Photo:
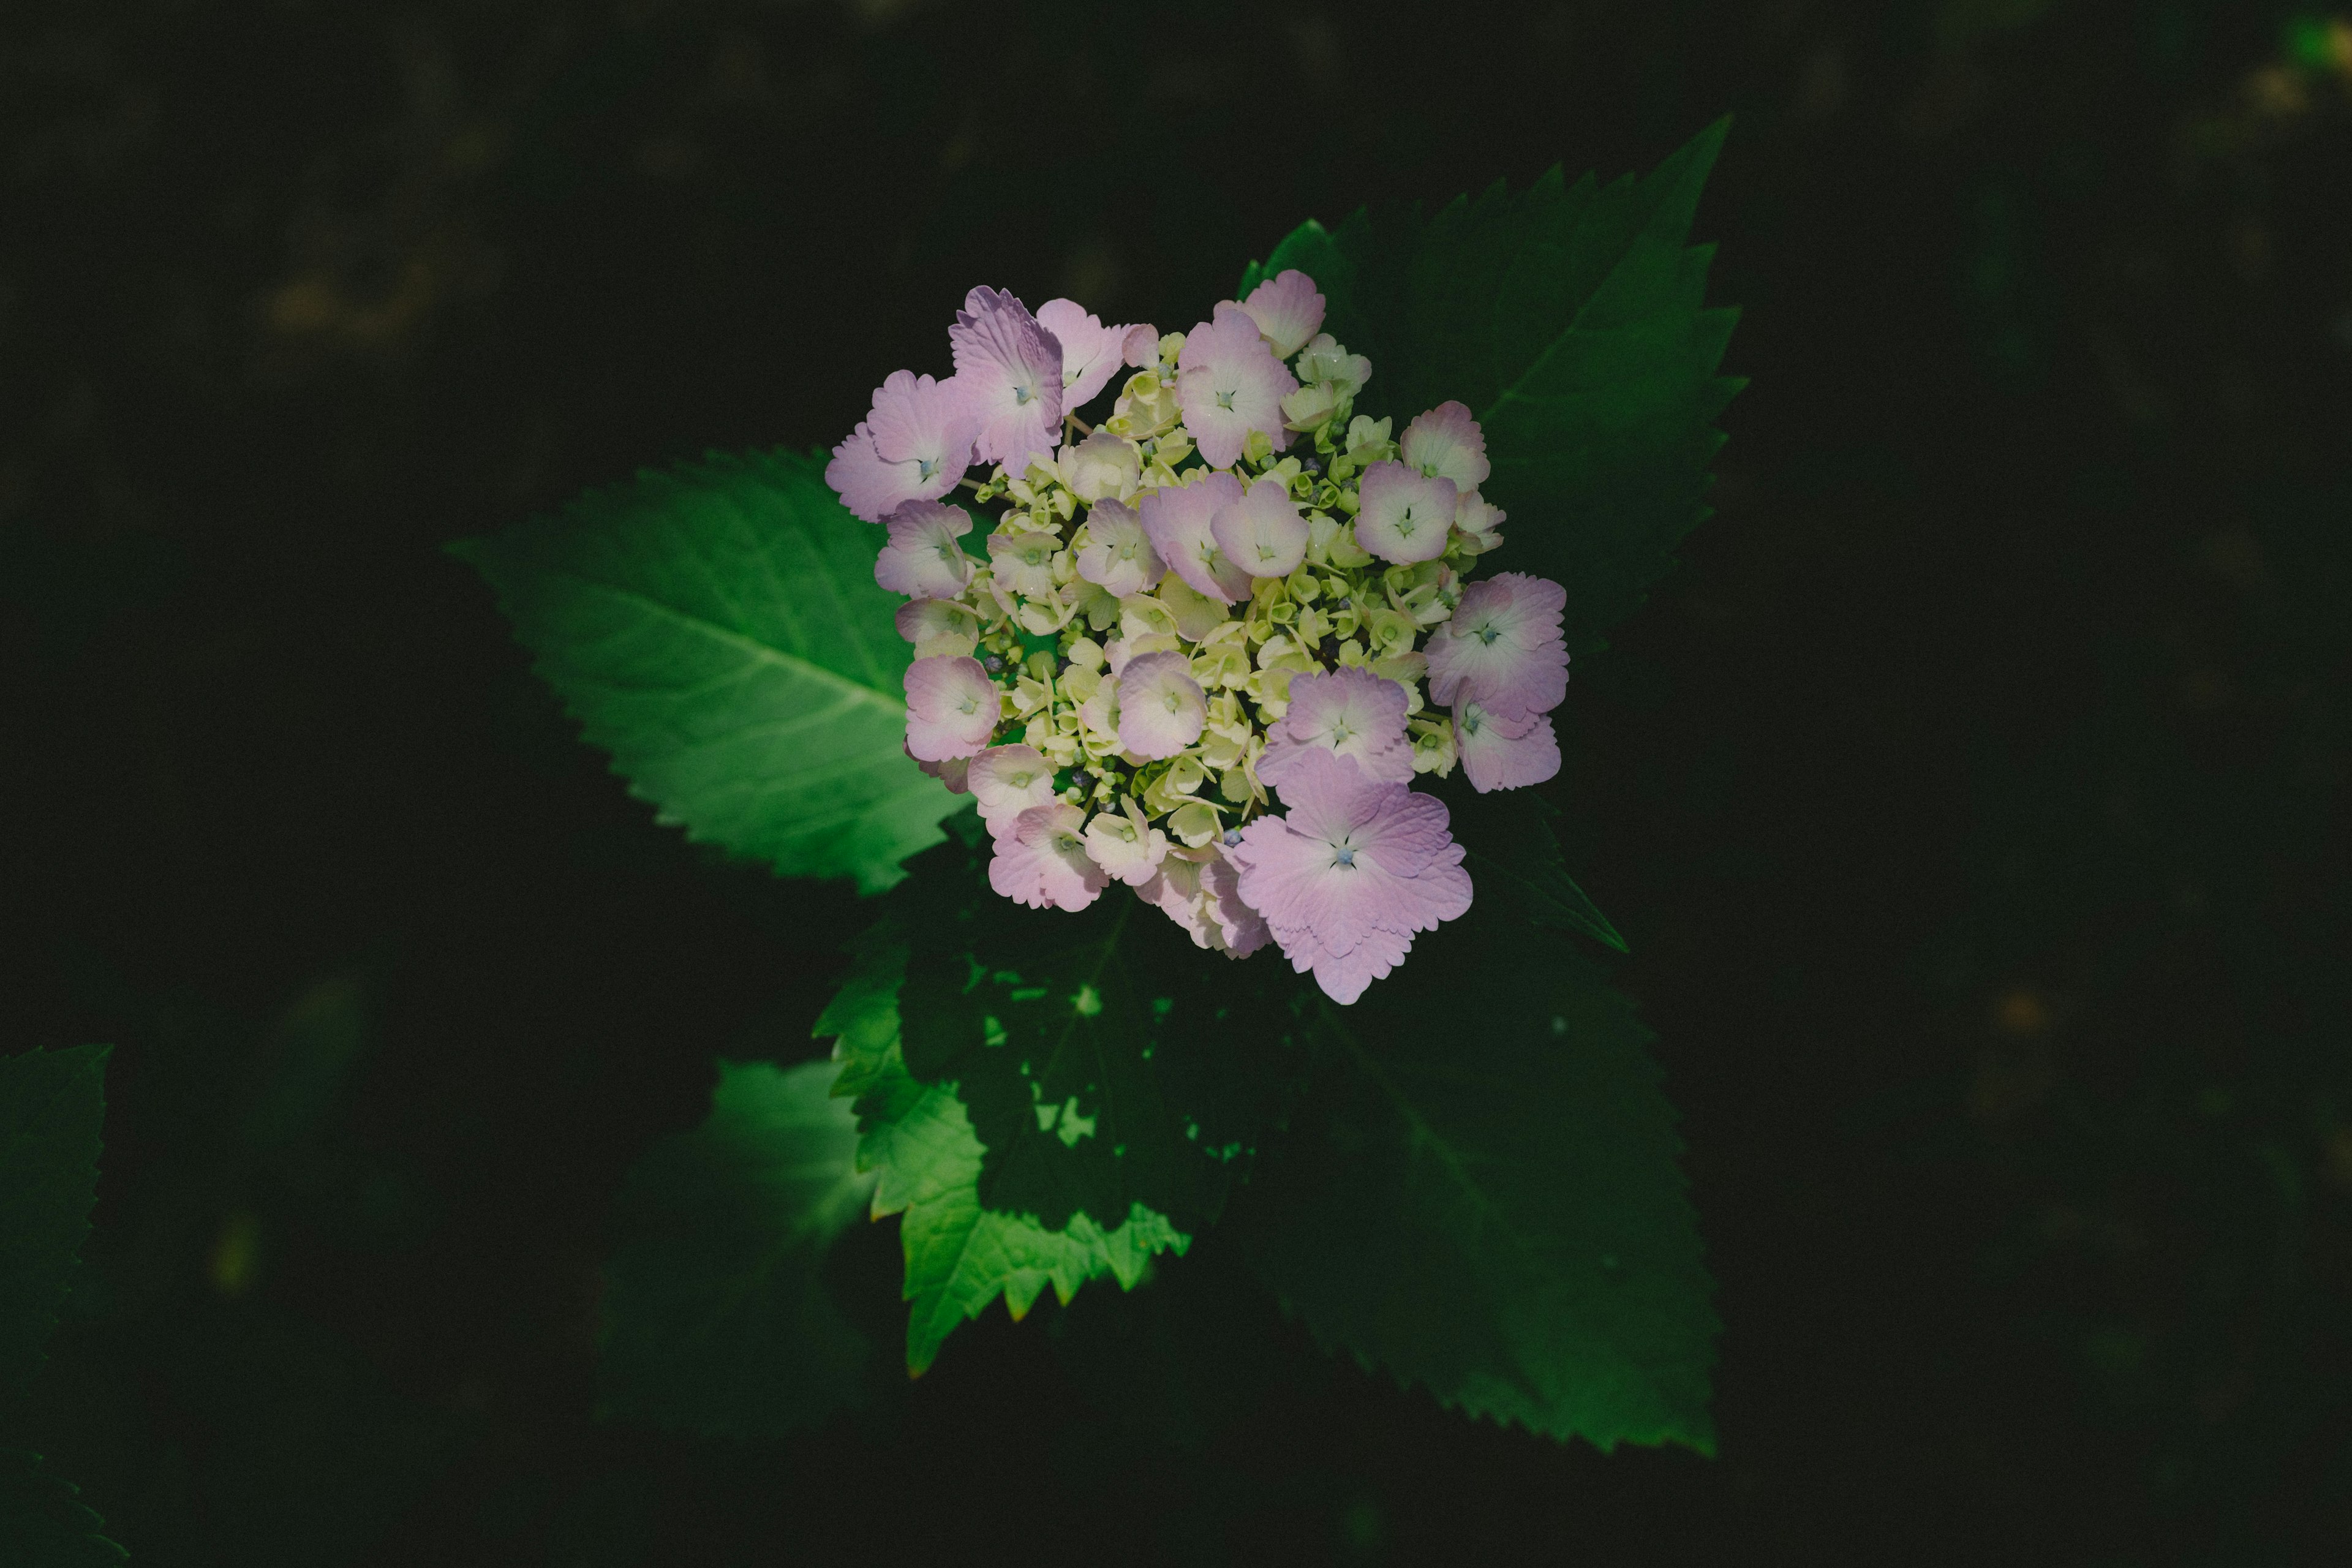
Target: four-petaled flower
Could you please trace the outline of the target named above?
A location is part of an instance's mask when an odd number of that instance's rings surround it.
[[[972,289],[949,334],[956,372],[952,381],[966,411],[978,419],[977,453],[982,462],[1003,462],[1018,470],[1032,454],[1050,455],[1059,444],[1063,406],[1062,346],[1017,298],[1004,291],[982,287]]]
[[[1465,405],[1450,400],[1413,419],[1399,441],[1400,457],[1404,464],[1425,477],[1450,479],[1459,491],[1473,491],[1488,478],[1490,471],[1483,433]]]
[[[1162,650],[1129,658],[1118,675],[1118,736],[1126,752],[1150,761],[1173,757],[1200,739],[1206,721],[1205,695],[1190,672],[1189,662],[1181,653]]]
[[[1245,826],[1226,854],[1239,869],[1240,897],[1262,916],[1296,972],[1311,972],[1327,995],[1349,1005],[1405,958],[1415,934],[1463,915],[1471,904],[1472,888],[1443,802],[1401,784],[1368,778],[1353,761],[1317,749],[1304,753],[1278,789],[1287,814],[1261,817]]]
[[[1290,681],[1287,711],[1268,732],[1267,746],[1256,767],[1260,780],[1276,789],[1307,752],[1316,752],[1349,758],[1370,779],[1402,783],[1413,777],[1413,750],[1405,733],[1408,700],[1404,687],[1359,668],[1343,668],[1327,674],[1301,675]]]
[[[1450,619],[1432,632],[1428,651],[1431,698],[1441,706],[1474,700],[1487,712],[1511,724],[1557,707],[1566,696],[1568,658],[1560,629],[1566,593],[1559,584],[1517,573],[1502,573],[1466,587]]]
[[[1076,553],[1076,568],[1081,579],[1097,585],[1116,598],[1141,593],[1157,584],[1167,569],[1132,508],[1116,500],[1101,500],[1092,506],[1087,525],[1087,542]]]
[[[1310,527],[1281,481],[1261,478],[1237,500],[1220,507],[1211,518],[1211,533],[1219,553],[1251,577],[1286,577],[1302,563],[1310,537]]]
[[[1360,549],[1399,565],[1434,560],[1444,552],[1457,506],[1457,489],[1452,479],[1427,476],[1398,460],[1383,460],[1370,465],[1363,473],[1355,535]]]
[[[970,760],[965,785],[975,799],[982,817],[993,835],[1003,836],[1024,810],[1051,803],[1055,797],[1052,765],[1033,747],[1021,743],[988,747]]]
[[[889,540],[876,560],[875,578],[882,588],[917,599],[949,599],[958,595],[971,583],[976,565],[956,542],[971,530],[971,519],[961,508],[940,502],[918,500],[902,504],[885,520]]]
[[[1197,324],[1187,336],[1178,359],[1177,399],[1203,459],[1215,468],[1228,468],[1240,458],[1246,439],[1253,433],[1264,434],[1277,451],[1291,442],[1280,403],[1299,385],[1261,335],[1257,322],[1238,306],[1226,301],[1216,306],[1212,321]]]
[[[908,707],[907,748],[920,762],[937,762],[971,757],[986,746],[1001,717],[1000,692],[979,660],[969,657],[942,656],[918,659],[909,665],[903,678]]]
[[[1004,897],[1034,908],[1053,907],[1073,911],[1087,908],[1101,892],[1109,879],[1087,852],[1084,836],[1085,818],[1077,807],[1055,801],[1022,811],[1005,831],[996,836],[988,874],[992,889]]]
[[[824,478],[853,514],[866,521],[879,521],[907,500],[935,500],[954,487],[971,465],[982,422],[966,405],[962,387],[902,370],[891,374],[875,394],[869,415],[833,453]]]

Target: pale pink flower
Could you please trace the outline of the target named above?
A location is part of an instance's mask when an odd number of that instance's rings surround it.
[[[1166,833],[1151,826],[1131,796],[1124,800],[1122,809],[1101,812],[1088,821],[1085,834],[1089,855],[1108,875],[1129,886],[1138,888],[1155,878],[1171,847]]]
[[[885,520],[889,540],[876,561],[875,579],[882,588],[915,598],[953,598],[968,585],[977,566],[956,542],[972,528],[971,517],[961,508],[938,501],[912,501],[902,504]]]
[[[908,707],[907,749],[918,761],[935,762],[971,757],[986,746],[1001,717],[1000,693],[977,658],[943,656],[913,660],[903,678]]]
[[[1163,650],[1129,658],[1118,677],[1118,738],[1126,752],[1152,761],[1173,757],[1198,740],[1205,725],[1206,707],[1203,692],[1190,673],[1189,662],[1181,653]]]
[[[1243,900],[1235,867],[1213,845],[1199,850],[1170,850],[1152,877],[1136,888],[1139,898],[1160,909],[1188,931],[1197,947],[1244,958],[1272,939],[1266,922]]]
[[[1287,269],[1260,284],[1239,307],[1251,317],[1277,360],[1288,360],[1314,338],[1324,319],[1327,303],[1310,278],[1297,269]]]
[[[1312,971],[1327,995],[1349,1005],[1405,958],[1414,934],[1462,915],[1471,904],[1472,889],[1443,803],[1395,783],[1367,779],[1360,769],[1328,753],[1311,752],[1305,755],[1279,790],[1288,813],[1253,821],[1225,853],[1240,870],[1239,891],[1244,902],[1261,914],[1297,973]]]
[[[1087,543],[1076,553],[1076,565],[1078,576],[1118,598],[1146,591],[1157,584],[1167,569],[1134,510],[1118,500],[1097,501],[1088,513],[1087,522]]]
[[[1255,768],[1260,781],[1276,789],[1306,753],[1316,751],[1349,759],[1367,777],[1384,782],[1408,782],[1413,775],[1413,753],[1406,731],[1408,697],[1403,686],[1359,668],[1343,668],[1328,673],[1302,674],[1290,680],[1286,713],[1269,729],[1266,747]]]
[[[1246,437],[1254,431],[1265,433],[1276,451],[1287,447],[1293,436],[1286,427],[1280,402],[1298,388],[1297,379],[1285,368],[1261,336],[1256,322],[1237,305],[1221,301],[1211,322],[1200,323],[1188,334],[1178,360],[1177,401],[1203,459],[1213,468],[1227,468],[1241,457]]]
[[[1465,405],[1450,400],[1419,416],[1408,426],[1400,441],[1400,456],[1403,463],[1424,477],[1450,479],[1460,491],[1475,490],[1491,473],[1482,430]]]
[[[1031,454],[1051,454],[1059,443],[1062,417],[1062,348],[1053,335],[1010,293],[983,287],[972,289],[949,334],[957,372],[950,384],[970,413],[978,418],[977,454],[982,462],[1003,462],[1017,472]]]
[[[1108,884],[1108,878],[1087,853],[1083,834],[1084,816],[1077,807],[1058,802],[1028,808],[1020,813],[1007,830],[995,836],[989,874],[991,887],[1000,894],[1029,907],[1079,910],[1091,904]]]
[[[956,385],[904,370],[892,373],[876,392],[868,416],[834,451],[824,477],[854,515],[868,521],[879,521],[907,500],[933,500],[951,490],[972,462],[981,422],[966,406]]]
[[[1127,356],[1129,342],[1139,333],[1156,345],[1157,331],[1146,325],[1105,326],[1099,319],[1071,300],[1057,299],[1047,301],[1035,311],[1039,324],[1058,341],[1062,353],[1061,414],[1073,414],[1100,394]]]
[[[1211,534],[1223,556],[1252,577],[1286,577],[1303,563],[1311,530],[1284,485],[1275,479],[1256,479],[1239,500],[1218,508],[1211,519]]]
[[[1565,592],[1557,583],[1516,573],[1502,573],[1465,587],[1449,620],[1432,630],[1427,647],[1432,700],[1443,706],[1475,700],[1490,714],[1511,723],[1557,707],[1566,697],[1568,657],[1560,630]]]
[[[1456,488],[1451,479],[1426,477],[1399,460],[1376,461],[1364,470],[1360,491],[1360,509],[1354,530],[1359,547],[1395,564],[1409,564],[1437,558],[1444,552],[1456,508]]]
[[[1466,777],[1480,794],[1544,783],[1558,774],[1562,760],[1550,717],[1535,713],[1514,722],[1489,713],[1475,700],[1465,700],[1454,706],[1454,727],[1457,756]]]
[[[1159,489],[1143,495],[1139,513],[1139,524],[1165,565],[1196,592],[1221,604],[1231,605],[1250,597],[1253,583],[1247,573],[1223,554],[1216,542],[1212,521],[1219,510],[1244,499],[1242,482],[1231,473],[1213,473],[1192,483]]]
[[[970,761],[967,784],[992,835],[1002,836],[1023,812],[1034,806],[1050,804],[1055,798],[1053,766],[1034,748],[1023,742],[988,747]]]

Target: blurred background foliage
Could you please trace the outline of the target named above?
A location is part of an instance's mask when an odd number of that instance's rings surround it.
[[[2065,1563],[2336,1561],[2352,1523],[2352,18],[2266,0],[1584,0],[1502,7],[736,0],[19,0],[0,16],[0,961],[4,1047],[115,1041],[98,1230],[26,1431],[143,1564],[749,1563],[955,1554],[1412,1562],[1545,1556]],[[1315,1351],[1208,1241],[1146,1289],[968,1330],[929,1376],[799,1442],[697,1442],[591,1417],[593,1329],[609,1202],[630,1160],[702,1115],[718,1055],[800,1060],[859,912],[845,889],[780,885],[659,830],[567,730],[476,583],[436,546],[703,448],[835,440],[887,368],[945,369],[943,322],[975,280],[1181,329],[1299,218],[1580,168],[1643,169],[1727,108],[1738,116],[1697,228],[1722,246],[1713,297],[1744,306],[1717,504],[1678,574],[1571,687],[1572,864],[1633,947],[1622,977],[1658,1031],[1721,1295],[1720,1457],[1561,1448],[1462,1421]],[[863,1226],[830,1266],[879,1343],[897,1337],[895,1237]]]

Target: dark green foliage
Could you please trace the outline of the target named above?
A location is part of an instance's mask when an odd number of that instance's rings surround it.
[[[898,989],[908,961],[895,921],[886,921],[856,944],[857,963],[842,992],[817,1022],[816,1033],[836,1035],[835,1058],[843,1063],[835,1093],[854,1096],[858,1131],[857,1167],[875,1176],[874,1215],[899,1214],[906,1266],[903,1296],[910,1304],[906,1361],[911,1376],[927,1371],[949,1334],[1002,1294],[1017,1321],[1049,1283],[1065,1304],[1087,1280],[1109,1273],[1127,1289],[1139,1281],[1152,1255],[1164,1250],[1184,1251],[1191,1240],[1158,1213],[1133,1202],[1107,1227],[1084,1213],[1050,1230],[1031,1215],[983,1208],[979,1194],[983,1152],[953,1084],[922,1085],[908,1073],[901,1054]]]
[[[608,1267],[599,1367],[602,1411],[710,1435],[767,1436],[814,1423],[854,1398],[869,1348],[828,1297],[819,1274],[826,1248],[864,1210],[875,1182],[855,1165],[856,1130],[847,1104],[828,1095],[836,1069],[825,1061],[782,1070],[768,1063],[721,1064],[709,1116],[698,1129],[656,1146],[630,1173],[614,1207],[616,1246]]]
[[[895,882],[900,859],[940,837],[935,824],[958,803],[903,752],[903,674],[912,652],[892,623],[898,601],[872,580],[880,531],[852,517],[824,484],[817,457],[782,452],[709,458],[704,464],[587,493],[557,515],[452,547],[493,583],[520,637],[591,742],[610,751],[634,792],[693,837],[771,863],[781,875],[855,878],[868,891]]]
[[[1550,929],[1580,931],[1622,953],[1628,950],[1622,937],[1566,870],[1555,825],[1559,813],[1542,792],[1528,788],[1477,794],[1458,775],[1436,791],[1447,802],[1453,835],[1465,848],[1465,864],[1486,907],[1470,918],[1489,921],[1517,917]]]
[[[1685,245],[1699,195],[1728,126],[1719,121],[1640,182],[1627,176],[1602,187],[1590,175],[1569,186],[1558,168],[1516,196],[1499,182],[1478,198],[1461,197],[1436,214],[1358,211],[1333,232],[1310,220],[1244,275],[1242,289],[1293,266],[1314,277],[1328,300],[1326,329],[1374,364],[1363,407],[1405,421],[1449,398],[1465,404],[1483,425],[1493,472],[1483,491],[1508,513],[1501,567],[1558,579],[1569,595],[1563,626],[1572,655],[1604,647],[1603,630],[1640,606],[1649,585],[1671,568],[1676,542],[1706,514],[1707,467],[1723,438],[1712,424],[1742,383],[1716,374],[1738,312],[1702,304],[1712,247]]]
[[[110,1047],[85,1046],[58,1050],[37,1050],[0,1061],[0,1407],[20,1399],[42,1363],[43,1351],[70,1283],[95,1198],[104,1103],[103,1073]]]
[[[0,1561],[14,1568],[106,1568],[129,1561],[126,1551],[101,1534],[102,1520],[79,1500],[78,1488],[43,1470],[40,1455],[0,1449]]]
[[[1286,1139],[1270,1141],[1229,1223],[1269,1286],[1300,1313],[1321,1342],[1429,1388],[1445,1404],[1558,1438],[1580,1436],[1600,1446],[1677,1441],[1711,1452],[1706,1379],[1717,1326],[1667,1103],[1633,1007],[1566,939],[1511,922],[1464,921],[1421,940],[1405,982],[1376,992],[1381,1005],[1325,1010],[1320,1071]]]
[[[1024,909],[987,888],[979,856],[950,845],[920,858],[892,901],[911,949],[900,1006],[907,1068],[919,1080],[954,1082],[986,1150],[979,1195],[992,1209],[1034,1215],[1053,1229],[1079,1215],[1120,1216],[1139,1202],[1186,1229],[1213,1222],[1235,1177],[1294,1093],[1301,1055],[1292,1035],[1313,990],[1271,952],[1240,962],[1198,949],[1174,922],[1117,886],[1082,912]]]

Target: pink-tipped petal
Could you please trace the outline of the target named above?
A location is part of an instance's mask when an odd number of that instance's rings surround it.
[[[1127,367],[1139,369],[1157,364],[1160,335],[1156,328],[1147,323],[1129,327],[1122,341],[1122,359]]]
[[[1259,478],[1238,501],[1219,508],[1211,517],[1211,534],[1222,555],[1252,577],[1286,577],[1303,563],[1311,529],[1282,482]]]
[[[1031,807],[1020,813],[1007,830],[995,836],[989,874],[992,888],[1001,895],[1029,907],[1080,910],[1094,902],[1109,880],[1086,852],[1083,815],[1076,806],[1055,803]]]
[[[1192,483],[1153,490],[1143,495],[1138,513],[1139,523],[1163,563],[1196,592],[1221,604],[1231,605],[1247,598],[1252,591],[1252,578],[1220,550],[1212,525],[1217,511],[1244,499],[1241,481],[1229,473],[1213,473]]]
[[[940,780],[952,794],[969,794],[968,776],[970,759],[961,758],[942,761],[915,760],[919,770],[928,775]],[[912,759],[913,752],[902,742],[902,747]]]
[[[1259,285],[1240,306],[1253,320],[1277,360],[1288,360],[1314,338],[1323,321],[1327,303],[1310,278],[1297,269],[1287,269]]]
[[[1426,477],[1397,460],[1373,462],[1363,473],[1355,533],[1359,547],[1391,563],[1409,564],[1437,558],[1444,552],[1456,508],[1456,488],[1450,479]]]
[[[1097,502],[1087,516],[1087,544],[1077,552],[1075,565],[1081,579],[1098,585],[1117,598],[1144,592],[1157,584],[1168,568],[1141,524],[1137,510],[1121,502],[1108,500]]]
[[[1425,477],[1448,479],[1462,491],[1474,490],[1489,477],[1490,469],[1482,430],[1465,405],[1450,400],[1419,416],[1408,426],[1400,440],[1400,457],[1405,465]]]
[[[1118,675],[1118,739],[1126,752],[1150,761],[1173,757],[1199,740],[1205,724],[1206,706],[1203,691],[1191,675],[1188,660],[1180,653],[1166,650],[1131,658]]]
[[[1017,471],[1032,454],[1050,454],[1058,447],[1063,412],[1062,345],[1015,297],[1002,290],[973,289],[949,335],[957,372],[950,384],[979,424],[976,448],[981,462],[1002,462]]]
[[[1403,784],[1413,777],[1413,751],[1406,731],[1408,695],[1402,685],[1361,668],[1343,668],[1328,673],[1302,674],[1291,679],[1285,716],[1269,730],[1266,749],[1255,767],[1260,781],[1278,789],[1288,772],[1311,750],[1349,759],[1370,779]]]
[[[884,589],[916,598],[953,598],[971,582],[977,565],[956,542],[972,528],[971,516],[959,507],[937,501],[911,501],[901,505],[885,520],[889,540],[876,562],[875,577]]]
[[[1486,712],[1476,701],[1464,701],[1453,710],[1457,757],[1467,779],[1480,794],[1544,783],[1558,774],[1562,762],[1555,731],[1549,715],[1534,714],[1514,723]]]
[[[934,500],[952,489],[973,461],[980,422],[964,405],[961,391],[928,376],[899,370],[891,374],[875,394],[868,417],[833,452],[824,478],[854,515],[877,522],[908,500]]]
[[[1569,658],[1560,630],[1566,594],[1559,584],[1518,573],[1502,573],[1465,587],[1448,621],[1433,629],[1427,647],[1431,698],[1442,706],[1474,699],[1490,714],[1513,723],[1556,707],[1565,699]]]
[[[1002,836],[1024,811],[1052,803],[1055,798],[1053,767],[1035,749],[1023,742],[987,748],[970,760],[967,784],[992,834]]]
[[[999,721],[1002,707],[998,691],[979,660],[967,657],[942,656],[914,660],[903,677],[908,706],[906,745],[910,754],[923,762],[939,762],[973,756],[986,746]]]
[[[1280,401],[1297,389],[1296,377],[1281,364],[1260,334],[1256,322],[1235,304],[1220,303],[1212,321],[1198,324],[1188,335],[1178,360],[1177,401],[1203,459],[1213,468],[1228,468],[1241,457],[1247,436],[1255,431],[1266,435],[1276,451],[1286,447],[1292,438]]]

